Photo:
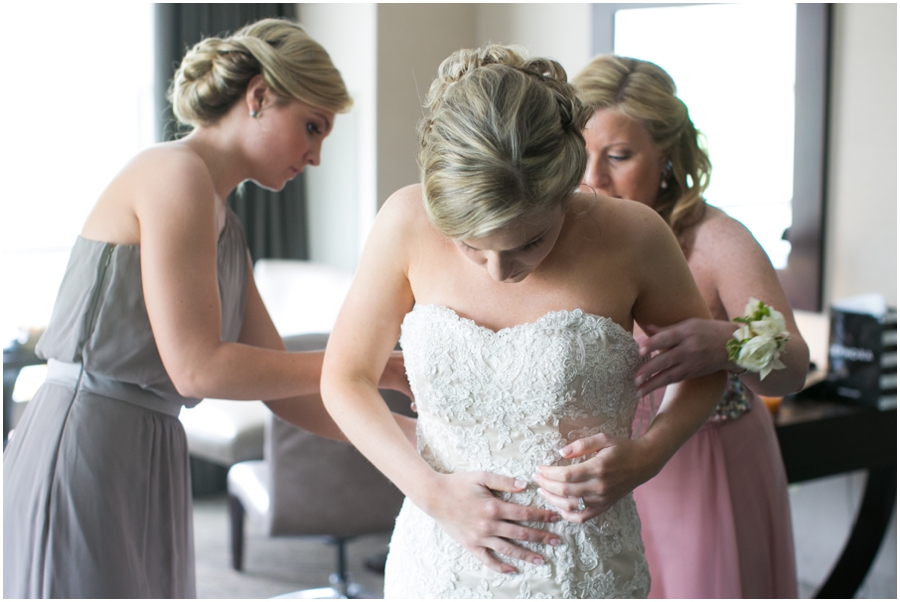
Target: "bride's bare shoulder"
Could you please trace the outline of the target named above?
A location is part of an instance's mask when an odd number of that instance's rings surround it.
[[[420,184],[413,184],[400,189],[391,195],[382,206],[378,213],[376,223],[380,228],[388,227],[407,234],[415,232],[434,230],[431,226],[423,204],[421,186]]]
[[[382,206],[382,211],[386,211],[398,212],[411,217],[415,214],[420,212],[424,215],[424,209],[422,205],[422,192],[420,184],[412,184],[404,187],[391,194]]]
[[[599,243],[596,247],[598,251],[621,251],[645,249],[653,241],[672,236],[671,232],[665,222],[655,210],[640,203],[629,200],[593,195],[588,199],[587,210],[581,211],[580,218],[584,228],[591,228],[597,232],[595,238]],[[579,214],[576,205],[575,212]]]

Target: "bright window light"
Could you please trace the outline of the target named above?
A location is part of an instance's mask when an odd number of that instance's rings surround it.
[[[15,3],[4,9],[7,25],[3,43],[7,84],[4,96],[4,195],[0,233],[3,255],[1,272],[4,288],[0,335],[6,345],[19,327],[46,325],[73,244],[91,208],[108,183],[134,154],[153,143],[153,4],[125,3],[56,3],[37,12],[33,4]]]
[[[705,135],[713,167],[711,181],[706,193],[708,202],[721,208],[748,227],[765,250],[777,269],[786,267],[791,245],[781,237],[792,222],[796,17],[796,4],[703,5],[625,9],[615,12],[614,53],[651,61],[661,66],[672,76],[697,128]]]

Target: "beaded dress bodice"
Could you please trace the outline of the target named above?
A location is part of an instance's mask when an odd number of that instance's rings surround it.
[[[640,363],[637,345],[631,335],[610,319],[576,311],[550,312],[536,321],[493,332],[441,305],[416,306],[403,320],[401,340],[407,371],[419,412],[417,431],[420,455],[437,471],[447,473],[482,471],[529,480],[539,465],[566,465],[557,452],[572,440],[599,433],[629,438],[637,399],[632,377]],[[551,597],[592,598],[645,596],[650,584],[640,536],[640,523],[630,494],[605,513],[581,525],[565,522],[534,525],[560,534],[561,545],[526,544],[547,559],[540,567],[505,558],[519,573],[505,576],[490,570],[443,531],[432,518],[406,500],[397,522],[386,571],[385,597]],[[502,498],[522,505],[552,508],[531,485],[519,494],[500,494]]]

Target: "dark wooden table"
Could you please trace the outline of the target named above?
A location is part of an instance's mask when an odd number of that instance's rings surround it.
[[[867,482],[862,503],[846,545],[832,571],[815,596],[819,598],[852,598],[867,574],[882,542],[890,520],[896,499],[897,469],[897,408],[884,410],[821,399],[787,397],[775,417],[776,430],[789,482],[794,483],[860,470],[868,471]]]

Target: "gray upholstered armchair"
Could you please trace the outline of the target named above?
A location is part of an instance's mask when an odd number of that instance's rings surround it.
[[[391,531],[403,498],[402,494],[351,445],[322,438],[295,427],[271,415],[265,430],[264,460],[241,462],[232,466],[228,474],[231,519],[232,563],[236,570],[242,570],[244,519],[252,520],[269,536],[323,536],[337,547],[337,567],[332,579],[333,587],[306,591],[302,597],[368,597],[356,585],[349,583],[345,566],[345,545],[352,537]],[[289,350],[296,351],[324,349],[327,334],[307,334],[285,338]],[[408,414],[410,401],[405,395],[392,391],[381,391],[392,410]]]

